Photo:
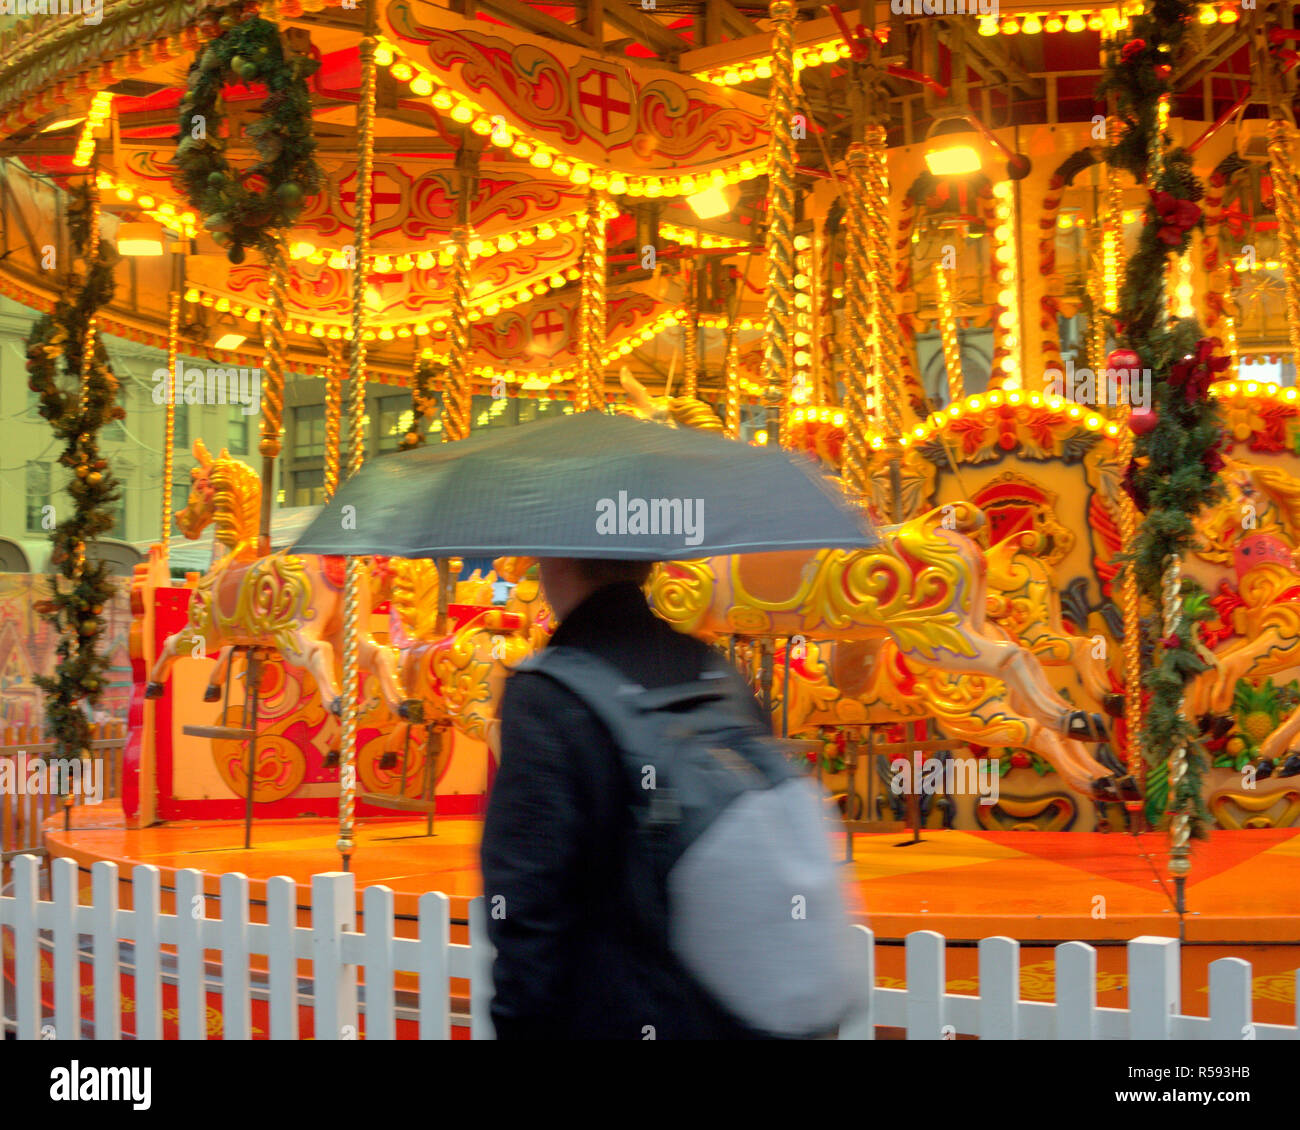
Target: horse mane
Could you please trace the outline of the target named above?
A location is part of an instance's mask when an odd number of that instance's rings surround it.
[[[1294,543],[1300,536],[1300,480],[1277,467],[1262,465],[1247,465],[1252,476],[1259,485],[1277,505],[1283,514],[1288,535]]]
[[[215,539],[235,552],[243,545],[253,552],[256,543],[260,513],[261,487],[259,476],[247,465],[223,454],[214,462],[211,474],[214,503]]]

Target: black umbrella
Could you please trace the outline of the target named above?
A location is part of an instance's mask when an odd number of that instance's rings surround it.
[[[807,464],[796,463],[779,451],[756,447],[708,434],[593,411],[512,427],[484,430],[462,441],[429,446],[376,459],[345,484],[295,543],[293,552],[333,555],[383,554],[410,558],[502,555],[669,560],[721,554],[829,547],[855,548],[876,545],[877,539],[864,517],[848,508],[839,490]]]

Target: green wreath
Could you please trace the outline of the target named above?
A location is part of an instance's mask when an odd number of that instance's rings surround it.
[[[407,450],[421,445],[426,441],[421,429],[421,422],[431,419],[438,406],[436,386],[445,374],[445,367],[423,359],[419,364],[412,380],[412,420],[409,428],[399,443],[399,450]]]
[[[190,204],[202,214],[204,225],[234,264],[244,261],[246,247],[255,246],[267,256],[274,252],[277,230],[290,227],[300,214],[304,198],[320,192],[324,178],[313,157],[316,145],[312,129],[311,98],[305,79],[319,67],[317,60],[296,55],[286,59],[277,26],[241,6],[222,18],[219,27],[226,29],[203,49],[189,69],[187,91],[180,104],[180,130],[175,158],[180,184]],[[223,114],[221,91],[226,84],[261,82],[268,88],[261,119],[247,128],[259,158],[246,172],[233,169],[226,159],[226,140],[219,135]]]

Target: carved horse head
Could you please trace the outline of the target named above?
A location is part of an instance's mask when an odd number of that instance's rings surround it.
[[[186,506],[175,514],[176,525],[187,538],[196,540],[209,524],[216,522],[215,539],[229,549],[256,539],[260,504],[260,481],[256,473],[246,465],[232,458],[224,447],[216,458],[212,457],[202,439],[195,439],[193,451],[197,464],[191,471],[191,486]]]

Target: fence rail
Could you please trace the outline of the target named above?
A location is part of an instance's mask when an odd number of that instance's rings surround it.
[[[44,850],[43,825],[48,817],[65,806],[65,797],[49,792],[30,792],[24,787],[27,769],[34,761],[54,752],[57,746],[39,726],[10,726],[0,728],[0,771],[13,786],[0,788],[0,881],[7,881],[9,861],[15,856],[27,853],[42,854]],[[103,764],[105,787],[104,798],[120,797],[123,754],[127,739],[125,724],[119,722],[93,724],[90,762]],[[82,798],[73,796],[73,805],[80,804]]]
[[[419,897],[417,937],[395,937],[393,891],[369,885],[362,896],[363,929],[357,930],[355,875],[348,873],[315,874],[310,882],[311,925],[300,925],[298,885],[283,876],[266,880],[265,922],[250,922],[249,878],[237,872],[219,876],[220,918],[207,917],[204,873],[188,869],[175,872],[175,913],[161,913],[161,872],[150,864],[133,867],[129,910],[119,906],[119,870],[111,861],[92,865],[90,904],[79,902],[77,864],[61,857],[50,862],[50,898],[40,899],[41,860],[28,854],[13,861],[13,893],[0,898],[12,1008],[7,1023],[19,1039],[78,1039],[82,1030],[80,964],[85,952],[93,965],[93,1034],[97,1040],[122,1036],[121,944],[131,943],[134,1031],[138,1038],[161,1038],[163,1027],[161,985],[164,962],[176,987],[178,1032],[182,1039],[205,1039],[209,1033],[208,992],[220,993],[224,1039],[252,1037],[250,957],[264,958],[270,1038],[297,1039],[300,1007],[310,1006],[316,1039],[359,1038],[380,1039],[396,1037],[395,976],[399,971],[418,975],[418,1027],[422,1039],[451,1038],[450,978],[469,980],[471,1038],[490,1038],[491,951],[482,898],[471,901],[468,945],[451,942],[448,896],[432,891]],[[843,1039],[873,1039],[878,1025],[903,1028],[910,1039],[944,1039],[966,1034],[991,1039],[1300,1039],[1300,1011],[1295,1025],[1253,1023],[1250,963],[1225,957],[1209,965],[1209,1017],[1181,1015],[1179,942],[1175,939],[1142,936],[1128,943],[1128,1009],[1096,1007],[1097,951],[1086,943],[1069,942],[1056,947],[1056,998],[1053,1003],[1019,999],[1019,944],[1010,938],[988,938],[979,943],[979,996],[945,992],[945,938],[928,930],[907,935],[905,989],[875,987],[874,937],[869,929],[854,926],[854,943],[864,983],[873,985],[868,1005],[840,1029]],[[41,1001],[42,950],[52,951],[53,1003]],[[299,962],[311,964],[310,992],[304,992]]]

